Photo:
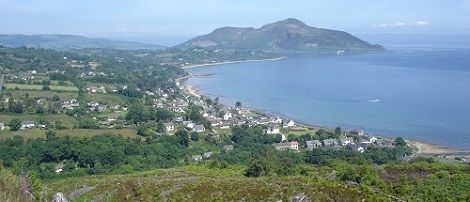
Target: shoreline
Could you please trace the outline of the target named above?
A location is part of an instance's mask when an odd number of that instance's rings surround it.
[[[180,67],[183,69],[193,68],[197,67],[214,66],[230,64],[246,63],[253,62],[271,61],[275,61],[282,60],[286,58],[285,56],[282,56],[277,58],[261,59],[243,60],[236,61],[232,61],[213,63],[207,63],[203,64],[191,65]]]
[[[420,156],[450,155],[456,154],[465,150],[459,148],[431,143],[425,141],[413,139],[405,139],[409,146],[416,149],[415,155]],[[204,95],[199,94],[194,86],[185,83],[184,81],[194,76],[190,74],[189,75],[182,77],[176,79],[176,83],[178,87],[180,87],[185,94],[199,98],[203,97]],[[314,128],[333,129],[327,126],[316,125],[305,123],[301,121],[296,121],[295,117],[291,119],[291,118],[274,113],[266,112],[265,111],[250,107],[253,112],[260,115],[281,117],[283,119],[289,119],[293,120],[299,125],[303,127],[310,128]],[[196,67],[212,66],[229,64],[244,63],[249,62],[270,61],[281,60],[285,58],[284,56],[279,58],[256,60],[249,60],[228,62],[193,65],[184,67],[182,68],[184,69]],[[379,134],[373,134],[369,133],[366,135],[371,135],[376,137],[385,138],[394,138],[399,137],[386,136],[382,136]],[[221,104],[227,106],[229,105],[223,104]]]

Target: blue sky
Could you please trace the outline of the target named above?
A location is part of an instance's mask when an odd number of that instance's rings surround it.
[[[370,33],[418,33],[441,34],[470,34],[470,0],[362,0],[358,1],[334,0],[73,0],[0,0],[0,33],[20,33],[24,34],[51,33],[76,34],[97,37],[142,36],[193,36],[209,32],[218,27],[225,26],[259,27],[264,24],[291,17],[297,18],[312,26],[344,30],[353,33],[361,34]]]

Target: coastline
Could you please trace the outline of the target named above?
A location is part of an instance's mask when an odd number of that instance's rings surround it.
[[[428,143],[424,141],[412,139],[405,139],[409,146],[417,150],[414,155],[418,156],[422,156],[426,157],[440,155],[451,155],[456,154],[463,151],[462,149],[443,145],[440,145],[432,143]],[[194,76],[190,74],[189,75],[182,77],[176,79],[176,83],[183,91],[187,95],[199,98],[205,96],[198,93],[196,88],[193,86],[184,82],[186,80]],[[279,58],[256,60],[249,60],[228,62],[193,65],[182,67],[184,69],[196,67],[213,66],[219,65],[240,63],[253,62],[266,61],[281,60],[286,57],[279,57]],[[249,107],[253,112],[260,115],[275,116],[280,117],[283,119],[291,119],[291,118],[268,112],[254,108]],[[314,128],[333,129],[330,127],[310,124],[304,123],[293,118],[294,122],[303,127],[310,128]],[[391,136],[382,136],[378,134],[368,134],[376,137],[385,138],[394,138]],[[221,104],[227,106],[229,105],[223,104]]]
[[[197,67],[214,66],[230,64],[244,63],[253,62],[271,61],[275,61],[282,60],[286,58],[285,56],[282,56],[277,58],[261,59],[246,60],[232,61],[223,62],[213,63],[207,63],[203,64],[191,65],[180,67],[183,69],[185,69]]]

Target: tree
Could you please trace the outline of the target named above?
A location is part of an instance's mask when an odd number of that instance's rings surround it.
[[[188,147],[189,145],[189,136],[187,131],[185,130],[178,130],[175,134],[176,137],[179,144],[185,147]]]
[[[336,136],[340,136],[342,131],[340,127],[336,127],[335,130],[335,132],[334,132]]]
[[[50,87],[47,85],[43,85],[42,90],[48,91],[49,89],[50,91]]]
[[[199,134],[197,132],[193,132],[191,135],[191,140],[194,141],[199,141]]]
[[[139,122],[144,121],[144,110],[143,112],[144,106],[140,103],[135,103],[131,105],[130,104],[128,111],[126,115],[126,120],[130,120],[134,122],[135,123]]]
[[[21,120],[17,119],[14,119],[10,120],[9,124],[8,124],[10,128],[11,131],[18,131],[21,127]]]
[[[403,138],[399,137],[397,137],[394,142],[396,146],[406,146],[407,144]]]
[[[235,108],[239,108],[238,109],[242,108],[242,103],[239,101],[238,100],[235,104]]]
[[[60,101],[60,97],[58,95],[54,95],[52,98],[52,101]]]

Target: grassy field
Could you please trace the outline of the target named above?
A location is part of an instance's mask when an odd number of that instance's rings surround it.
[[[25,121],[29,120],[33,121],[37,121],[41,119],[44,119],[48,121],[60,121],[65,126],[71,128],[75,125],[76,125],[77,121],[71,117],[64,114],[49,114],[45,115],[35,114],[22,114],[4,113],[0,113],[0,122],[8,123],[10,120],[14,119],[18,119],[22,121]]]
[[[78,93],[74,92],[56,92],[52,91],[34,90],[7,90],[3,92],[6,93],[11,93],[13,97],[18,98],[26,97],[24,96],[28,93],[29,97],[46,97],[51,98],[55,95],[58,95],[62,101],[69,99],[76,98],[78,95]]]
[[[105,134],[110,133],[118,135],[122,135],[124,137],[137,137],[135,129],[101,129],[97,130],[89,129],[68,129],[64,130],[57,130],[57,136],[65,136],[84,137],[88,137]],[[19,135],[27,139],[41,138],[45,138],[45,129],[28,129],[30,130],[9,131],[5,130],[0,132],[0,139],[6,138],[10,138],[16,135]]]
[[[17,88],[21,90],[42,90],[43,86],[44,85],[37,85],[23,84],[9,83],[5,83],[4,86],[7,89],[15,89]],[[78,90],[78,88],[74,86],[57,86],[51,85],[48,87],[52,90],[57,91],[68,91],[77,92]]]
[[[118,104],[121,105],[125,105],[129,103],[126,97],[118,95],[112,94],[85,94],[83,95],[85,103],[86,102],[90,102],[95,101],[103,104],[112,105]]]
[[[187,166],[182,168],[156,170],[134,174],[83,177],[58,180],[47,183],[47,193],[51,195],[57,192],[62,192],[68,200],[75,201],[289,201],[298,196],[305,197],[313,201],[355,201],[370,201],[380,199],[380,201],[390,201],[390,199],[366,189],[362,190],[357,186],[352,185],[346,186],[341,183],[325,180],[310,176],[280,177],[271,177],[249,178],[242,175],[243,167],[232,167],[224,169],[211,169],[200,166]]]

